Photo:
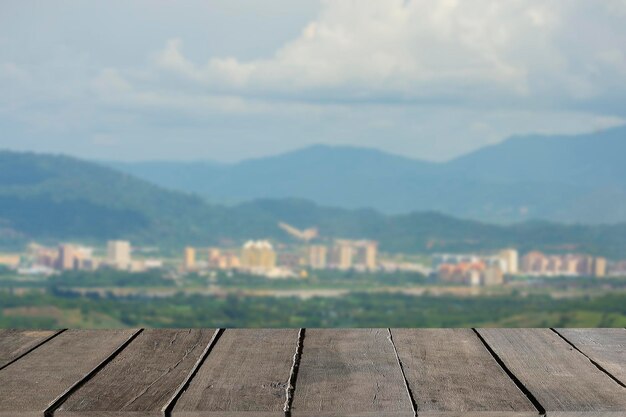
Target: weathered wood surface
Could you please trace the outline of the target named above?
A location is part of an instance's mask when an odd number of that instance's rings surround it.
[[[538,411],[498,364],[472,329],[391,329],[392,337],[419,415],[424,416],[434,415],[441,416],[471,415],[476,416],[518,416],[537,417]]]
[[[283,408],[286,400],[286,392],[294,357],[298,344],[298,330],[235,329],[224,331],[187,388],[176,403],[172,411],[173,417],[256,416],[284,416]]]
[[[0,369],[26,354],[45,342],[50,338],[56,335],[60,331],[42,330],[26,330],[0,329]]]
[[[575,347],[605,370],[624,385],[626,385],[626,329],[556,329],[557,332],[575,346]]]
[[[387,329],[360,329],[356,330],[338,329],[331,330],[309,329],[305,334],[301,358],[291,412],[293,416],[414,416],[413,408],[395,352]]]
[[[80,417],[111,417],[124,416],[131,412],[134,417],[163,416],[163,411],[204,353],[216,332],[216,329],[190,330],[167,330],[145,330],[140,334],[119,354],[98,373],[69,397],[55,413],[55,416]]]
[[[136,334],[137,330],[94,331],[68,330],[50,340],[19,360],[0,370],[0,417],[43,416],[45,411],[87,376]]]
[[[626,390],[622,381],[626,372],[624,329],[445,329],[227,330],[198,329],[194,330],[145,330],[33,332],[29,331],[0,330],[0,384],[0,417],[195,417],[344,416],[349,417],[400,416],[441,417],[531,417],[546,411],[547,417],[626,417]]]
[[[504,364],[530,392],[547,412],[547,416],[601,416],[606,415],[614,417],[626,415],[626,389],[621,386],[591,363],[588,359],[550,329],[478,329],[480,334]]]

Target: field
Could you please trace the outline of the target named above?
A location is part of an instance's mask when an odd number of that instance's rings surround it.
[[[25,280],[5,272],[0,278],[0,327],[35,327],[39,328],[80,327],[97,328],[144,327],[476,327],[480,326],[535,327],[626,327],[626,279],[595,280],[586,278],[514,279],[503,286],[481,289],[442,285],[418,274],[363,274],[328,272],[313,275],[306,279],[270,280],[247,275],[222,273],[209,276],[190,275],[173,277],[157,272],[138,275],[111,271],[103,271],[96,273],[70,273],[47,278]]]

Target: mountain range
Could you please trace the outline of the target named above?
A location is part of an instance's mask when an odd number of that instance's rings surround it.
[[[436,163],[412,159],[368,148],[338,147],[319,145],[279,155],[234,163],[154,161],[130,163],[112,162],[109,166],[170,189],[198,194],[209,201],[232,204],[262,198],[278,199],[289,198],[307,199],[319,204],[349,209],[370,208],[391,214],[430,210],[459,217],[496,223],[506,223],[537,219],[571,223],[609,223],[626,222],[626,126],[577,136],[533,136],[513,137],[501,143],[483,148],[447,162]]]
[[[177,250],[186,245],[239,245],[245,239],[269,238],[280,244],[292,240],[279,226],[277,222],[286,222],[298,228],[317,226],[323,242],[338,237],[359,239],[364,238],[379,240],[382,251],[411,253],[490,250],[512,245],[522,250],[577,251],[619,258],[626,258],[626,223],[611,225],[570,225],[541,221],[531,221],[510,225],[497,225],[471,220],[465,220],[430,211],[391,215],[371,209],[350,209],[325,207],[302,199],[260,199],[234,205],[209,204],[204,198],[179,191],[173,191],[108,167],[66,156],[56,155],[0,151],[0,247],[18,247],[32,240],[53,243],[62,240],[103,243],[107,239],[126,238],[139,245],[150,245]],[[374,158],[381,154],[367,152]]]

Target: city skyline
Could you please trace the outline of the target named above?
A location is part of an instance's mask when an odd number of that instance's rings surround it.
[[[60,242],[56,248],[32,243],[21,253],[0,253],[0,264],[10,268],[22,275],[39,275],[50,276],[56,272],[79,271],[93,272],[102,268],[121,271],[138,272],[173,268],[183,274],[213,271],[237,271],[272,279],[308,278],[308,270],[354,271],[361,273],[372,273],[417,272],[426,276],[435,276],[440,282],[474,286],[504,285],[506,276],[551,277],[591,277],[622,276],[626,271],[626,260],[610,260],[601,256],[593,256],[582,253],[544,253],[535,249],[521,253],[512,247],[489,251],[461,253],[408,254],[399,252],[379,252],[379,243],[372,240],[354,240],[334,238],[329,241],[285,244],[280,242],[276,246],[268,240],[248,240],[239,246],[231,247],[203,247],[185,246],[179,255],[161,256],[151,248],[147,257],[143,248],[133,257],[135,250],[129,240],[109,240],[103,248],[75,243]],[[417,256],[422,256],[422,261],[414,262],[403,258]]]

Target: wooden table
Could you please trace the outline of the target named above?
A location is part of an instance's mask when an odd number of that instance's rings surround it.
[[[521,417],[542,415],[564,417],[584,416],[605,417],[626,417],[626,329],[225,329],[135,329],[98,331],[90,330],[35,331],[29,330],[0,330],[0,417],[62,416],[67,417],[120,417],[173,416],[177,417],[358,416]]]

